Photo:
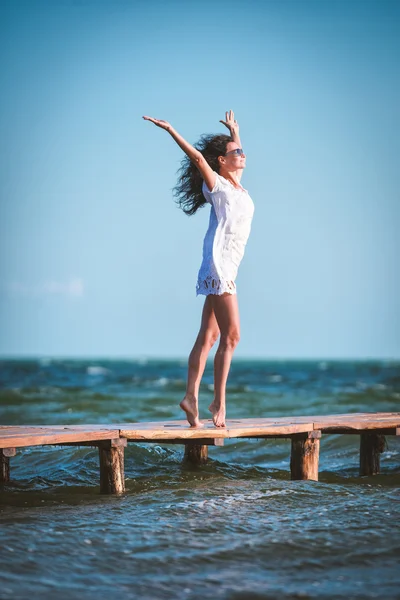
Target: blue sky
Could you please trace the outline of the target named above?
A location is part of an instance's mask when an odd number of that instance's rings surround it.
[[[0,356],[187,357],[197,334],[204,297],[195,297],[195,286],[209,213],[207,208],[188,218],[174,203],[172,190],[183,153],[169,135],[141,118],[145,114],[168,120],[192,144],[204,133],[227,132],[219,120],[232,108],[240,124],[247,165],[242,181],[256,204],[252,230],[237,280],[242,336],[234,356],[276,358],[400,358],[399,216],[400,4],[395,1],[221,1],[211,2],[99,0],[2,0],[0,4],[1,141],[0,182]]]

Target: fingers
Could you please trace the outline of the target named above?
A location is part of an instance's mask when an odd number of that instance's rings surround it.
[[[231,121],[232,123],[234,120],[234,113],[231,109],[230,111],[226,111],[226,121],[229,122]]]
[[[167,123],[165,121],[157,119],[147,116],[143,116],[143,119],[148,120],[158,126],[164,128]]]
[[[226,114],[226,121],[222,120],[218,121],[220,122],[230,129],[235,126],[239,127],[238,126],[237,122],[234,118],[234,113],[231,109],[230,111],[226,111],[225,116]]]
[[[157,119],[153,118],[149,116],[143,116],[142,118],[146,120],[148,120],[156,124],[162,123],[164,121]]]

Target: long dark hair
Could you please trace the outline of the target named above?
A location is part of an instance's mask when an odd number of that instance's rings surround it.
[[[189,216],[193,215],[196,211],[207,203],[202,191],[202,187],[203,179],[200,172],[193,162],[185,155],[181,163],[181,167],[178,171],[179,177],[177,185],[173,189],[173,193],[177,198],[176,202],[181,209]],[[198,150],[199,150],[213,170],[219,173],[220,166],[217,157],[226,155],[227,144],[233,141],[231,137],[227,135],[204,134],[194,146]]]

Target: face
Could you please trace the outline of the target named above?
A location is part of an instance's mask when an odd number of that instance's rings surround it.
[[[232,171],[245,168],[246,164],[246,158],[245,154],[228,154],[219,159],[220,160],[220,164],[225,166],[229,171]],[[241,147],[235,142],[228,142],[226,150],[226,154],[236,149],[238,149]],[[224,161],[223,163],[222,158]]]

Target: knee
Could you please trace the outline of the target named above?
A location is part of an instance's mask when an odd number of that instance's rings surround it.
[[[201,331],[198,336],[195,346],[193,350],[197,349],[197,352],[202,352],[205,348],[208,352],[210,350],[217,340],[219,336],[219,330],[209,330],[205,331]]]
[[[210,349],[216,342],[219,336],[219,331],[209,331],[205,334],[204,339],[204,345],[208,348]]]
[[[230,329],[227,333],[223,335],[221,333],[221,345],[224,349],[228,349],[232,350],[236,347],[240,340],[240,335],[239,330],[235,329]]]

